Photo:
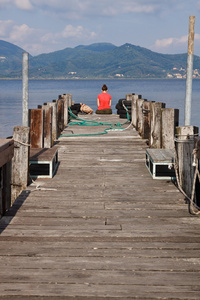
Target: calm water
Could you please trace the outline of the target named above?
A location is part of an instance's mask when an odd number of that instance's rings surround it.
[[[30,80],[29,85],[29,108],[37,108],[37,105],[41,105],[45,102],[52,102],[53,99],[57,99],[58,95],[68,93],[72,94],[72,99],[77,103],[83,102],[96,110],[96,100],[97,96],[101,91],[101,87],[105,82],[108,86],[109,92],[112,96],[112,108],[115,113],[115,106],[119,99],[130,93],[141,94],[143,98],[150,101],[165,102],[167,108],[178,108],[180,111],[180,125],[184,124],[185,83],[185,80],[146,80]],[[0,138],[5,138],[12,135],[13,127],[17,125],[22,125],[22,82],[19,80],[0,80]],[[199,115],[200,111],[200,80],[193,80],[192,112],[191,125],[200,127],[200,119]]]

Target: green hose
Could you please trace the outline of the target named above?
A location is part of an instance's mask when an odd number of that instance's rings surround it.
[[[128,112],[127,113],[127,121],[121,124],[122,123],[107,123],[95,121],[88,120],[84,120],[80,118],[73,114],[70,108],[68,108],[70,117],[69,120],[73,120],[74,119],[78,121],[73,121],[69,123],[70,126],[74,125],[85,126],[111,126],[103,130],[103,132],[99,133],[84,134],[68,135],[61,135],[58,137],[72,137],[87,136],[91,136],[102,135],[107,134],[109,130],[118,129],[124,129],[126,128],[121,127],[131,121],[130,120]]]

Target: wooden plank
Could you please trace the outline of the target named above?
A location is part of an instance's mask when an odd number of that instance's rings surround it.
[[[186,204],[183,197],[171,181],[160,182],[152,179],[145,166],[145,152],[147,145],[131,127],[123,132],[109,133],[106,137],[62,138],[57,145],[59,153],[60,166],[55,177],[51,179],[38,179],[27,188],[16,200],[13,206],[0,221],[0,299],[45,299],[49,300],[76,299],[80,300],[139,299],[171,299],[182,300],[199,298],[200,261],[199,256],[200,247],[199,226],[199,218],[189,215]],[[81,129],[77,126],[72,126],[74,134],[84,132],[99,132],[106,127]],[[111,114],[102,120],[115,123],[119,121],[117,116]],[[101,117],[93,115],[88,118],[96,120]]]
[[[30,161],[50,161],[54,158],[55,154],[56,153],[58,149],[57,147],[52,147],[54,148],[31,148],[30,151]]]

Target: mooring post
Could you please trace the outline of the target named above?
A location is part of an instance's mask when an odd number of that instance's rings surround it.
[[[150,137],[151,120],[150,115],[151,105],[152,101],[144,101],[143,106],[143,120],[142,131],[141,135],[143,139],[148,139],[149,141]]]
[[[147,101],[146,99],[137,99],[136,104],[136,113],[137,117],[136,124],[136,129],[140,135],[142,135],[143,129],[143,121],[144,117],[143,112],[143,108],[144,102],[148,102]]]
[[[193,153],[195,141],[195,136],[198,136],[199,128],[194,126],[183,126],[181,127],[176,127],[176,140],[175,138],[176,144],[176,149],[178,164],[179,181],[182,188],[187,195],[187,196],[191,197],[193,182],[194,174],[193,157]]]
[[[30,110],[29,116],[30,114],[30,132],[31,148],[43,148],[44,146],[44,141],[43,137],[44,131],[44,111],[41,109],[30,109],[29,112]]]
[[[51,148],[52,146],[52,107],[51,107],[46,104],[45,103],[42,107],[42,108],[44,112],[44,133],[43,140],[44,138],[43,144],[44,142],[44,148]]]
[[[55,101],[57,101],[57,133],[59,137],[64,128],[64,103],[63,99],[59,99]]]
[[[68,122],[68,114],[69,98],[69,94],[62,94],[64,95],[59,95],[59,99],[63,99],[64,109],[64,127],[67,126]]]
[[[30,127],[16,126],[13,131],[13,137],[15,145],[14,152],[14,156],[12,160],[12,170],[11,191],[11,201],[12,205],[13,203],[17,197],[18,197],[22,190],[26,189],[29,179],[29,155],[30,149],[29,145],[30,139]]]
[[[141,95],[137,95],[133,94],[132,97],[131,113],[131,118],[133,126],[136,127],[137,118],[136,103],[137,99],[141,99],[142,96]]]
[[[11,204],[11,169],[12,165],[11,163],[14,153],[14,140],[10,139],[1,139],[0,142],[0,217],[2,217],[6,211],[7,210],[8,210]]]
[[[150,115],[151,121],[150,120],[151,124],[150,137],[149,144],[150,148],[155,148],[157,149],[162,148],[161,129],[161,119],[162,121],[161,110],[163,108],[165,108],[165,103],[159,102],[154,102],[156,103],[151,103]]]
[[[28,127],[29,123],[28,116],[29,116],[28,107],[29,98],[28,91],[28,68],[29,70],[28,63],[28,56],[29,56],[27,52],[24,52],[23,55],[23,66],[22,77],[23,99],[23,118],[22,122],[23,126],[24,126]]]
[[[71,107],[72,105],[72,94],[67,94],[68,98],[68,106]]]
[[[185,126],[190,125],[191,119],[191,106],[192,90],[192,86],[193,66],[193,59],[194,39],[194,32],[195,16],[190,16],[189,21],[189,27],[188,46],[187,65],[187,72],[186,87],[185,106]]]
[[[165,149],[169,149],[173,150],[174,148],[174,140],[176,132],[176,127],[180,126],[179,125],[179,111],[178,109],[170,108],[165,108],[161,109],[161,117],[162,115],[161,122],[162,122],[161,127],[162,148]]]

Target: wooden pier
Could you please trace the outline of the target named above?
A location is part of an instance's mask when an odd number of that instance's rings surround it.
[[[57,144],[59,165],[56,175],[51,179],[37,179],[17,198],[14,204],[0,221],[1,230],[0,241],[0,299],[8,300],[13,299],[77,300],[146,299],[200,299],[200,218],[188,214],[188,208],[183,196],[171,181],[163,180],[153,180],[145,166],[146,141],[141,138],[133,127],[129,126],[128,130],[111,131],[104,135],[78,137],[60,137]],[[102,132],[107,126],[89,127],[69,126],[63,131],[64,135],[85,133]],[[84,118],[116,123],[123,122],[117,115],[103,116],[91,115]]]

